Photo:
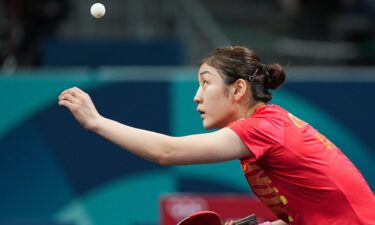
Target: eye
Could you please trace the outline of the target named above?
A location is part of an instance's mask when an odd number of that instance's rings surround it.
[[[202,81],[202,86],[205,86],[209,83],[205,80]]]

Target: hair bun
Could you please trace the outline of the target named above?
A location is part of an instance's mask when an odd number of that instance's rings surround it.
[[[285,79],[285,73],[283,67],[279,64],[268,64],[266,66],[268,73],[269,77],[268,81],[268,85],[267,85],[269,89],[275,89],[279,87],[280,85],[284,83]]]

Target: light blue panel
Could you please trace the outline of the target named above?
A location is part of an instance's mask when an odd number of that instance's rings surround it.
[[[9,130],[21,122],[31,117],[39,110],[50,104],[57,104],[57,99],[60,93],[65,89],[73,86],[86,87],[95,86],[95,81],[91,75],[83,71],[78,72],[74,71],[63,71],[53,72],[39,71],[33,72],[20,72],[13,76],[0,76],[0,101],[3,107],[7,107],[6,110],[0,110],[0,138]]]
[[[175,191],[176,187],[174,176],[164,172],[154,171],[146,173],[138,173],[120,180],[110,182],[105,185],[98,188],[79,199],[75,199],[72,203],[59,211],[56,216],[61,221],[67,222],[71,221],[78,225],[133,225],[137,223],[146,223],[150,224],[160,220],[159,213],[159,200],[163,193],[170,193]]]

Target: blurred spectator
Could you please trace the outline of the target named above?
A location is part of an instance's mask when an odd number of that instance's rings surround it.
[[[291,17],[293,25],[291,35],[294,37],[303,39],[324,40],[328,39],[329,33],[329,22],[332,17],[337,14],[341,11],[341,0],[328,0],[330,1],[322,0],[279,0],[281,7],[288,16]]]
[[[283,12],[290,18],[291,18],[294,24],[292,34],[294,37],[303,39],[326,40],[330,39],[332,36],[332,32],[335,32],[334,26],[339,26],[342,24],[335,24],[337,17],[345,18],[356,19],[352,17],[363,18],[362,22],[367,25],[367,30],[372,32],[372,28],[370,24],[373,20],[373,16],[374,12],[373,7],[369,7],[367,2],[363,0],[332,0],[328,1],[324,0],[279,0],[279,5]]]
[[[4,29],[1,36],[3,45],[1,46],[1,57],[2,67],[35,66],[39,65],[38,56],[38,44],[41,37],[46,36],[53,36],[55,33],[61,20],[66,16],[69,8],[69,4],[68,0],[5,0],[2,7],[4,11],[2,14],[4,23]]]
[[[291,22],[290,30],[288,30],[286,36],[291,39],[303,41],[320,41],[314,43],[321,43],[321,47],[317,45],[315,49],[326,48],[326,43],[336,43],[339,45],[344,45],[355,50],[358,54],[346,63],[352,64],[370,64],[374,62],[373,58],[375,54],[374,47],[374,3],[371,4],[372,1],[358,0],[332,0],[328,1],[322,0],[278,0],[279,7]]]

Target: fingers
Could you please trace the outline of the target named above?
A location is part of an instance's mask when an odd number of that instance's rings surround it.
[[[234,225],[234,221],[232,220],[230,221],[225,222],[225,225]]]
[[[77,87],[72,87],[74,88],[69,89],[69,92],[73,94],[72,95],[78,98],[83,98],[88,95],[83,91]]]
[[[64,106],[71,110],[73,109],[74,105],[74,104],[66,100],[59,100],[58,104],[61,106]]]
[[[78,95],[76,96],[81,95],[86,95],[86,93],[80,89],[76,87],[72,87],[72,88],[67,89],[63,91],[60,95],[60,96],[68,94],[75,96]]]
[[[69,110],[73,111],[75,107],[79,105],[79,104],[85,100],[83,100],[84,96],[82,95],[87,94],[83,92],[83,91],[76,87],[75,87],[64,90],[59,96],[58,99],[58,104],[61,106],[67,107]]]
[[[74,95],[74,91],[73,88],[70,88],[65,90],[60,94],[59,98],[62,96],[70,94],[70,95]]]
[[[69,101],[73,103],[77,102],[77,100],[79,100],[84,101],[85,97],[86,99],[88,95],[83,91],[80,89],[76,87],[75,87],[64,90],[59,96],[58,99],[61,100],[65,100]]]
[[[78,95],[77,97],[75,94],[73,94],[68,93],[63,95],[58,99],[60,100],[64,100],[68,101],[72,103],[78,103],[79,101]]]

